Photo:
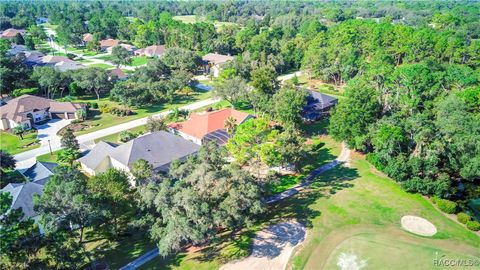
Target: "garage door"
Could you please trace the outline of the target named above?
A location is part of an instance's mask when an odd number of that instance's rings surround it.
[[[51,118],[54,119],[65,119],[65,117],[64,113],[51,113]]]

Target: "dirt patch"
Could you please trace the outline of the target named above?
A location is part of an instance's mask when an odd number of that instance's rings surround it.
[[[253,270],[278,270],[285,269],[289,259],[295,247],[304,241],[306,234],[306,230],[304,225],[296,221],[288,221],[272,225],[258,232],[254,238],[250,256],[241,260],[232,262],[222,266],[220,270],[242,270],[246,269]]]
[[[341,253],[338,258],[337,263],[337,267],[338,265],[341,270],[359,270],[367,266],[367,260],[363,260],[359,259],[357,255],[353,253]]]
[[[416,216],[412,216],[406,215],[408,216],[403,216],[401,219],[401,225],[403,229],[407,231],[418,235],[425,236],[432,236],[436,234],[437,230],[435,226],[429,221],[423,218]]]

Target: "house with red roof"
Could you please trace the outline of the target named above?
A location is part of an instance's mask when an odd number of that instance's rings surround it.
[[[227,108],[221,110],[191,114],[186,121],[174,123],[169,125],[170,130],[174,133],[181,136],[186,139],[190,140],[197,144],[201,145],[208,141],[213,141],[221,145],[227,142],[230,136],[226,129],[226,125],[227,119],[232,118],[234,119],[237,126],[243,123],[254,116],[231,108]]]

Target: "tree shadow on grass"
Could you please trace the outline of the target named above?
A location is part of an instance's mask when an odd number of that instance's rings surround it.
[[[334,194],[346,188],[353,187],[353,183],[348,182],[355,179],[359,177],[357,169],[347,167],[341,164],[319,175],[312,180],[311,187],[315,189],[322,188],[327,189],[330,194]]]

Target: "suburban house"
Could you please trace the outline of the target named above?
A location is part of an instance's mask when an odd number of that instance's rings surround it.
[[[36,24],[39,24],[48,23],[48,18],[44,17],[38,17],[36,20]]]
[[[85,45],[89,42],[93,40],[93,35],[89,33],[87,33],[83,35],[82,40],[82,44]]]
[[[38,184],[44,185],[50,177],[54,174],[54,170],[58,165],[59,164],[48,162],[41,162],[37,161],[36,163],[23,172],[21,174],[31,181],[32,182],[34,182]]]
[[[109,74],[109,78],[108,78],[110,81],[125,80],[128,78],[128,75],[125,73],[119,68],[115,68],[115,69],[110,70]]]
[[[164,54],[166,49],[164,45],[153,45],[145,48],[139,49],[135,51],[135,55],[138,56],[157,57],[162,56],[160,55]]]
[[[0,38],[5,39],[14,39],[17,34],[21,34],[23,36],[25,35],[26,31],[22,29],[16,29],[10,28],[5,30],[0,33]]]
[[[215,53],[209,53],[202,57],[204,68],[204,72],[208,74],[212,73],[211,74],[215,77],[218,77],[222,68],[223,65],[228,62],[233,60],[235,58],[233,57],[228,55],[224,55]]]
[[[191,114],[186,121],[170,124],[169,127],[173,133],[177,134],[188,140],[192,141],[197,144],[201,145],[208,141],[214,141],[220,145],[226,143],[230,137],[225,128],[225,122],[231,117],[236,120],[236,125],[240,125],[247,120],[255,117],[251,115],[231,108],[221,109],[223,110]]]
[[[38,51],[26,51],[22,53],[24,56],[25,57],[24,62],[26,65],[31,66],[43,65],[43,57],[46,56],[42,53]]]
[[[18,125],[21,125],[28,129],[38,122],[50,119],[76,119],[77,117],[76,111],[85,108],[86,105],[68,102],[59,102],[41,97],[30,95],[23,95],[9,101],[4,105],[0,107],[0,130],[5,130],[13,128]]]
[[[129,53],[129,54],[133,55],[135,50],[136,50],[136,47],[132,45],[128,44],[120,44],[118,45],[117,45],[109,47],[106,48],[106,52],[110,54],[112,53],[114,47],[119,46],[120,46],[126,49]]]
[[[22,174],[31,181],[23,183],[10,183],[4,187],[1,191],[10,193],[12,197],[12,203],[9,209],[21,209],[24,214],[24,218],[31,218],[37,223],[39,219],[39,216],[34,209],[33,197],[35,194],[40,195],[43,193],[43,189],[45,184],[53,173],[53,169],[58,165],[54,163],[42,162],[36,162],[33,166],[29,168],[24,172]],[[40,226],[40,232],[43,232]]]
[[[74,61],[66,57],[62,56],[47,55],[42,58],[42,59],[40,64],[46,66],[51,66],[55,68],[57,70],[61,72],[69,70],[75,70],[83,68],[85,68],[85,66]]]
[[[304,108],[302,114],[302,118],[306,121],[314,121],[319,120],[323,116],[328,115],[331,108],[336,105],[338,101],[337,98],[321,93],[309,89],[309,95],[307,98],[307,104]]]
[[[27,47],[24,45],[19,45],[15,44],[7,51],[7,55],[10,56],[15,56],[26,51],[28,51]]]
[[[132,164],[139,159],[143,159],[152,165],[155,171],[168,172],[171,162],[178,159],[182,160],[195,153],[199,150],[200,146],[195,144],[180,137],[164,131],[152,133],[139,137],[121,145],[117,145],[101,141],[89,152],[78,160],[80,162],[82,170],[89,175],[95,175],[103,172],[110,168],[115,168],[130,172]]]
[[[120,41],[115,39],[105,39],[100,41],[100,49],[103,51],[105,51],[107,48],[119,45],[120,43]]]

